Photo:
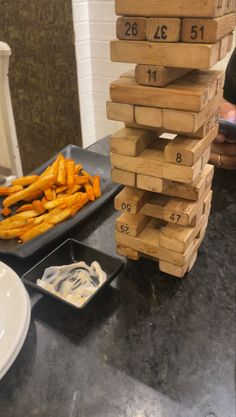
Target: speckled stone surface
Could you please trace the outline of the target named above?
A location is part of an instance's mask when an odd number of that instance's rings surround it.
[[[29,332],[18,358],[0,383],[0,417],[228,417],[235,417],[234,367],[235,357],[235,267],[233,255],[235,243],[235,173],[216,170],[214,181],[214,194],[212,211],[208,229],[195,267],[184,280],[178,280],[159,272],[157,265],[149,260],[129,261],[118,278],[109,286],[82,312],[76,310],[48,297],[31,291],[32,315]],[[115,253],[114,230],[114,221],[117,216],[111,201],[94,215],[69,235],[111,254]],[[47,253],[47,249],[24,262],[7,256],[0,258],[21,274]],[[102,141],[92,148],[101,151],[107,147]],[[62,239],[49,248],[54,248]]]

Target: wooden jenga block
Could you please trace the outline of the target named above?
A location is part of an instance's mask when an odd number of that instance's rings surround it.
[[[212,18],[223,15],[225,8],[222,0],[202,0],[194,1],[190,2],[189,0],[154,0],[147,0],[144,2],[141,0],[115,0],[116,13],[117,15],[140,16],[161,16],[198,17],[207,17]]]
[[[134,106],[133,106],[129,104],[119,103],[107,102],[107,107],[106,109],[107,113],[107,117],[109,120],[122,121],[130,123],[134,122]]]
[[[126,187],[115,197],[114,201],[115,209],[118,210],[130,213],[131,214],[137,214],[141,207],[142,207],[148,196],[148,192],[141,190],[140,190],[136,188]]]
[[[113,152],[120,153],[131,156],[135,156],[139,155],[142,151],[152,143],[157,136],[156,132],[142,130],[129,128],[123,128],[116,133],[111,136],[110,141],[110,151]]]
[[[206,136],[206,137],[201,140],[178,136],[172,141],[167,144],[164,151],[164,157],[167,162],[176,163],[187,166],[193,166],[207,149],[216,137],[218,132],[218,125],[212,129]]]
[[[230,34],[221,39],[220,44],[219,56],[219,60],[223,59],[226,55],[231,49],[232,48],[233,36],[234,35]]]
[[[162,260],[159,263],[159,270],[167,274],[174,276],[178,278],[183,278],[186,273],[191,271],[197,259],[197,250],[192,256],[190,260],[188,261],[184,267],[181,267]]]
[[[160,246],[169,249],[182,253],[186,251],[190,244],[195,238],[199,233],[208,220],[207,212],[204,215],[203,211],[199,211],[200,215],[200,220],[194,228],[189,226],[183,227],[177,224],[166,223],[166,226],[161,229],[160,236]],[[204,208],[206,204],[208,208],[209,206],[212,193],[210,190],[204,201]]]
[[[161,260],[180,266],[185,266],[186,264],[192,257],[200,245],[203,237],[196,237],[192,243],[189,246],[185,253],[180,253],[175,251],[160,247],[159,241],[160,239],[160,233],[161,223],[154,225],[152,221],[151,223],[146,226],[144,230],[140,233],[138,237],[135,237],[116,232],[115,237],[117,244],[123,246],[128,247],[136,251],[154,258],[157,260]]]
[[[188,85],[192,86],[196,84],[197,85],[201,85],[205,87],[205,94],[207,94],[207,100],[209,101],[213,99],[219,92],[223,88],[224,84],[225,76],[225,71],[219,70],[195,70],[188,74],[178,80],[179,85]]]
[[[135,69],[135,78],[137,83],[141,85],[151,86],[156,87],[163,87],[178,79],[186,74],[192,70],[181,68],[169,68],[161,66],[148,65],[144,65],[138,64]]]
[[[115,183],[129,186],[134,187],[136,186],[136,174],[132,172],[124,171],[116,168],[112,168],[111,173],[111,177],[113,182]]]
[[[163,113],[162,109],[153,107],[135,106],[134,107],[134,118],[136,122],[137,123],[141,125],[147,125],[155,128],[159,128],[162,127],[163,123]]]
[[[124,256],[130,259],[135,260],[139,260],[140,256],[139,252],[133,249],[126,247],[122,245],[117,244],[116,247],[116,253],[121,256]]]
[[[141,214],[130,214],[124,213],[116,219],[116,230],[121,233],[127,234],[135,237],[139,235],[146,226],[150,219],[146,216]]]
[[[159,18],[151,18],[147,19],[146,38],[148,41],[159,42],[177,42],[180,40],[181,24],[181,19],[175,18],[157,17]]]
[[[163,127],[162,126],[163,133],[165,132],[178,134],[183,136],[183,135],[188,137],[201,139],[205,137],[210,131],[210,130],[218,124],[219,116],[219,115],[218,111],[217,111],[210,116],[209,116],[201,127],[195,132],[184,132],[180,130],[175,129],[175,130],[169,128],[167,129]],[[156,127],[139,124],[135,122],[131,122],[133,123],[125,123],[125,126],[131,128],[146,130],[156,131],[160,131],[160,128],[156,128]]]
[[[179,43],[163,43],[140,41],[124,41],[116,40],[111,42],[111,60],[114,62],[119,62],[141,64],[154,65],[170,67],[200,69],[210,68],[218,62],[219,57],[220,43],[218,42],[214,44],[201,44]]]
[[[139,17],[121,17],[117,19],[116,26],[116,30],[117,38],[123,40],[146,40],[147,19],[142,17],[138,18]]]
[[[148,175],[137,174],[136,181],[136,185],[138,188],[153,192],[160,193],[162,193],[164,189],[164,180],[160,178],[152,177]]]
[[[218,18],[212,19],[205,19],[187,18],[182,21],[181,39],[183,42],[202,43],[214,43],[228,34],[234,30],[235,26],[235,15],[236,14],[232,13]]]
[[[160,219],[170,223],[175,223],[184,226],[191,225],[195,226],[196,221],[192,222],[201,207],[201,215],[203,212],[203,202],[209,192],[209,188],[206,189],[201,199],[196,202],[186,200],[182,198],[177,198],[155,193],[146,193],[145,196],[140,194],[137,197],[137,189],[127,188],[127,187],[117,195],[115,199],[115,208],[121,211],[131,213],[131,209],[133,214],[141,214],[148,217]]]
[[[211,147],[210,145],[205,151],[202,156],[201,162],[202,164],[201,166],[203,170],[204,166],[208,163],[210,157]]]
[[[209,100],[209,93],[208,93],[210,81],[211,79],[213,84],[216,79],[214,72],[209,71],[208,78],[208,82],[199,83],[199,77],[197,73],[192,74],[190,79],[185,80],[185,77],[174,81],[164,88],[146,86],[142,86],[136,83],[135,79],[127,78],[121,78],[115,81],[110,84],[110,97],[113,102],[131,104],[142,106],[155,107],[169,109],[174,109],[192,111],[199,111],[205,107]],[[197,82],[193,82],[196,78]]]
[[[155,177],[169,179],[174,181],[188,183],[192,183],[196,179],[200,172],[202,168],[202,163],[200,159],[193,167],[180,166],[171,163],[165,162],[163,154],[163,150],[158,149],[159,145],[159,140],[148,148],[143,151],[136,157],[128,156],[115,153],[111,153],[111,165],[114,167],[125,171],[132,172],[139,174],[148,175]]]
[[[224,3],[224,14],[226,14],[230,13],[234,11],[234,1],[232,0],[224,0],[223,5]]]
[[[211,118],[211,116],[215,115],[219,108],[222,102],[222,93],[220,90],[220,93],[212,99],[204,109],[199,112],[186,112],[179,110],[163,109],[163,128],[167,131],[174,131],[186,133],[196,132],[203,126],[205,122]]]

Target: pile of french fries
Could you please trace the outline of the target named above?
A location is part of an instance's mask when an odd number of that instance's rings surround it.
[[[53,227],[57,224],[73,216],[86,204],[90,201],[93,201],[101,196],[100,180],[100,176],[92,176],[84,170],[82,165],[75,164],[74,160],[66,158],[60,153],[56,160],[40,175],[31,175],[18,178],[13,181],[11,186],[7,187],[0,187],[0,196],[7,196],[2,202],[3,206],[1,213],[5,218],[0,223],[0,239],[13,239],[18,238],[19,241],[24,243],[45,232]],[[21,201],[21,205],[13,210],[10,208]]]

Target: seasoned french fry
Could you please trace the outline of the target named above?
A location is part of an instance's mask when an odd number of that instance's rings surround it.
[[[6,223],[0,222],[0,230],[9,230],[17,228],[21,228],[31,224],[33,223],[32,219],[17,219],[14,221]]]
[[[23,211],[25,212],[18,213],[8,218],[3,220],[0,223],[0,227],[8,223],[12,224],[11,223],[17,220],[29,219],[33,219],[33,218],[38,216],[39,214],[37,211],[33,210],[29,210],[27,211]]]
[[[66,165],[64,156],[60,154],[58,158],[58,170],[57,179],[57,183],[61,185],[65,185],[66,183]]]
[[[100,181],[100,177],[98,176],[94,176],[93,179],[93,189],[95,198],[99,198],[101,195]]]
[[[17,186],[18,185],[23,187],[31,184],[36,181],[39,177],[38,175],[27,175],[29,176],[20,177],[14,180],[13,180],[12,184],[13,186]]]
[[[47,222],[54,225],[60,223],[65,220],[71,216],[71,209],[69,208],[62,210],[58,208],[52,210],[47,217]]]
[[[89,181],[92,185],[93,183],[93,178],[88,172],[83,169],[81,170],[83,171],[81,171],[83,175],[83,176],[87,176],[89,179]]]
[[[44,177],[45,176],[51,174],[52,168],[52,167],[50,164],[42,173],[40,176],[40,177]]]
[[[1,210],[1,214],[5,217],[11,214],[13,212],[8,208],[4,208]]]
[[[82,208],[89,200],[88,194],[84,193],[80,200],[71,207],[71,216],[72,216]]]
[[[16,210],[16,213],[20,213],[25,211],[32,210],[33,208],[32,204],[25,204],[23,205]]]
[[[8,196],[3,202],[3,207],[9,207],[14,204],[26,198],[31,196],[34,193],[38,191],[43,191],[51,186],[55,180],[55,176],[54,174],[50,174],[44,177],[41,177],[28,187],[27,188],[15,193],[15,194]]]
[[[87,183],[83,185],[85,186],[84,187],[88,196],[91,201],[94,201],[95,199],[93,188],[91,184]]]
[[[82,193],[79,193],[79,192],[72,195],[66,195],[62,197],[60,197],[55,200],[45,203],[44,204],[44,208],[47,210],[51,210],[63,204],[67,204],[65,205],[69,206],[73,205],[78,199],[80,199]]]
[[[74,184],[74,172],[75,164],[73,160],[70,159],[66,161],[66,182],[68,189],[72,188]]]
[[[77,192],[82,188],[81,185],[79,185],[75,184],[70,190],[69,188],[66,194],[72,195],[73,194]]]
[[[34,194],[32,194],[28,197],[24,198],[24,201],[29,202],[33,201],[34,200],[39,198],[40,196],[41,198],[42,192],[43,191],[39,191],[35,192]]]
[[[53,224],[49,224],[49,223],[44,222],[40,224],[35,226],[29,230],[24,233],[21,237],[22,242],[24,243],[34,238],[39,235],[40,235],[53,227]]]
[[[7,229],[9,230],[1,229],[0,230],[0,238],[5,240],[9,240],[12,239],[17,238],[22,231],[20,228],[15,228],[11,229]]]
[[[67,186],[62,186],[57,188],[56,188],[55,192],[57,193],[55,194],[59,194],[62,193],[67,190]]]
[[[89,176],[85,175],[81,176],[76,176],[75,179],[75,184],[80,185],[81,185],[85,184],[89,182]]]
[[[48,200],[50,201],[56,199],[56,195],[55,190],[54,190],[50,188],[49,188],[45,190],[44,193],[47,199]]]
[[[8,196],[19,191],[23,190],[23,187],[19,185],[14,185],[16,186],[4,187],[6,186],[0,187],[0,196]]]
[[[79,173],[82,169],[83,168],[81,164],[76,164],[74,170],[75,175]]]
[[[51,167],[51,171],[57,178],[58,173],[59,157],[59,155],[57,158],[53,163]]]
[[[32,208],[37,211],[38,211],[38,213],[42,214],[46,211],[44,207],[44,205],[40,200],[36,200],[32,202]]]

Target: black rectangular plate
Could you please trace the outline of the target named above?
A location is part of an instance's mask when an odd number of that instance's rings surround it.
[[[41,292],[51,296],[78,309],[83,309],[102,288],[117,276],[122,269],[124,264],[122,260],[116,257],[108,255],[98,250],[72,239],[69,239],[64,242],[27,272],[22,277],[23,282]],[[37,279],[42,278],[44,272],[47,267],[54,266],[58,266],[71,264],[75,262],[84,261],[89,265],[95,260],[99,263],[101,267],[107,274],[107,279],[81,307],[77,307],[71,303],[45,290],[36,284]]]
[[[17,239],[5,240],[0,239],[0,254],[10,254],[22,258],[28,257],[46,245],[52,242],[57,238],[87,218],[103,205],[103,204],[120,190],[121,186],[111,182],[111,171],[110,160],[108,156],[100,154],[72,145],[69,145],[60,151],[65,157],[74,159],[75,163],[81,163],[86,171],[87,171],[92,175],[100,175],[101,179],[101,184],[102,196],[93,202],[90,202],[85,206],[73,217],[57,225],[53,228],[41,235],[23,244],[18,243]],[[56,158],[57,154],[38,168],[34,170],[34,173],[38,174],[42,173]],[[0,205],[2,205],[3,198],[0,197]],[[0,220],[3,218],[0,214]]]

